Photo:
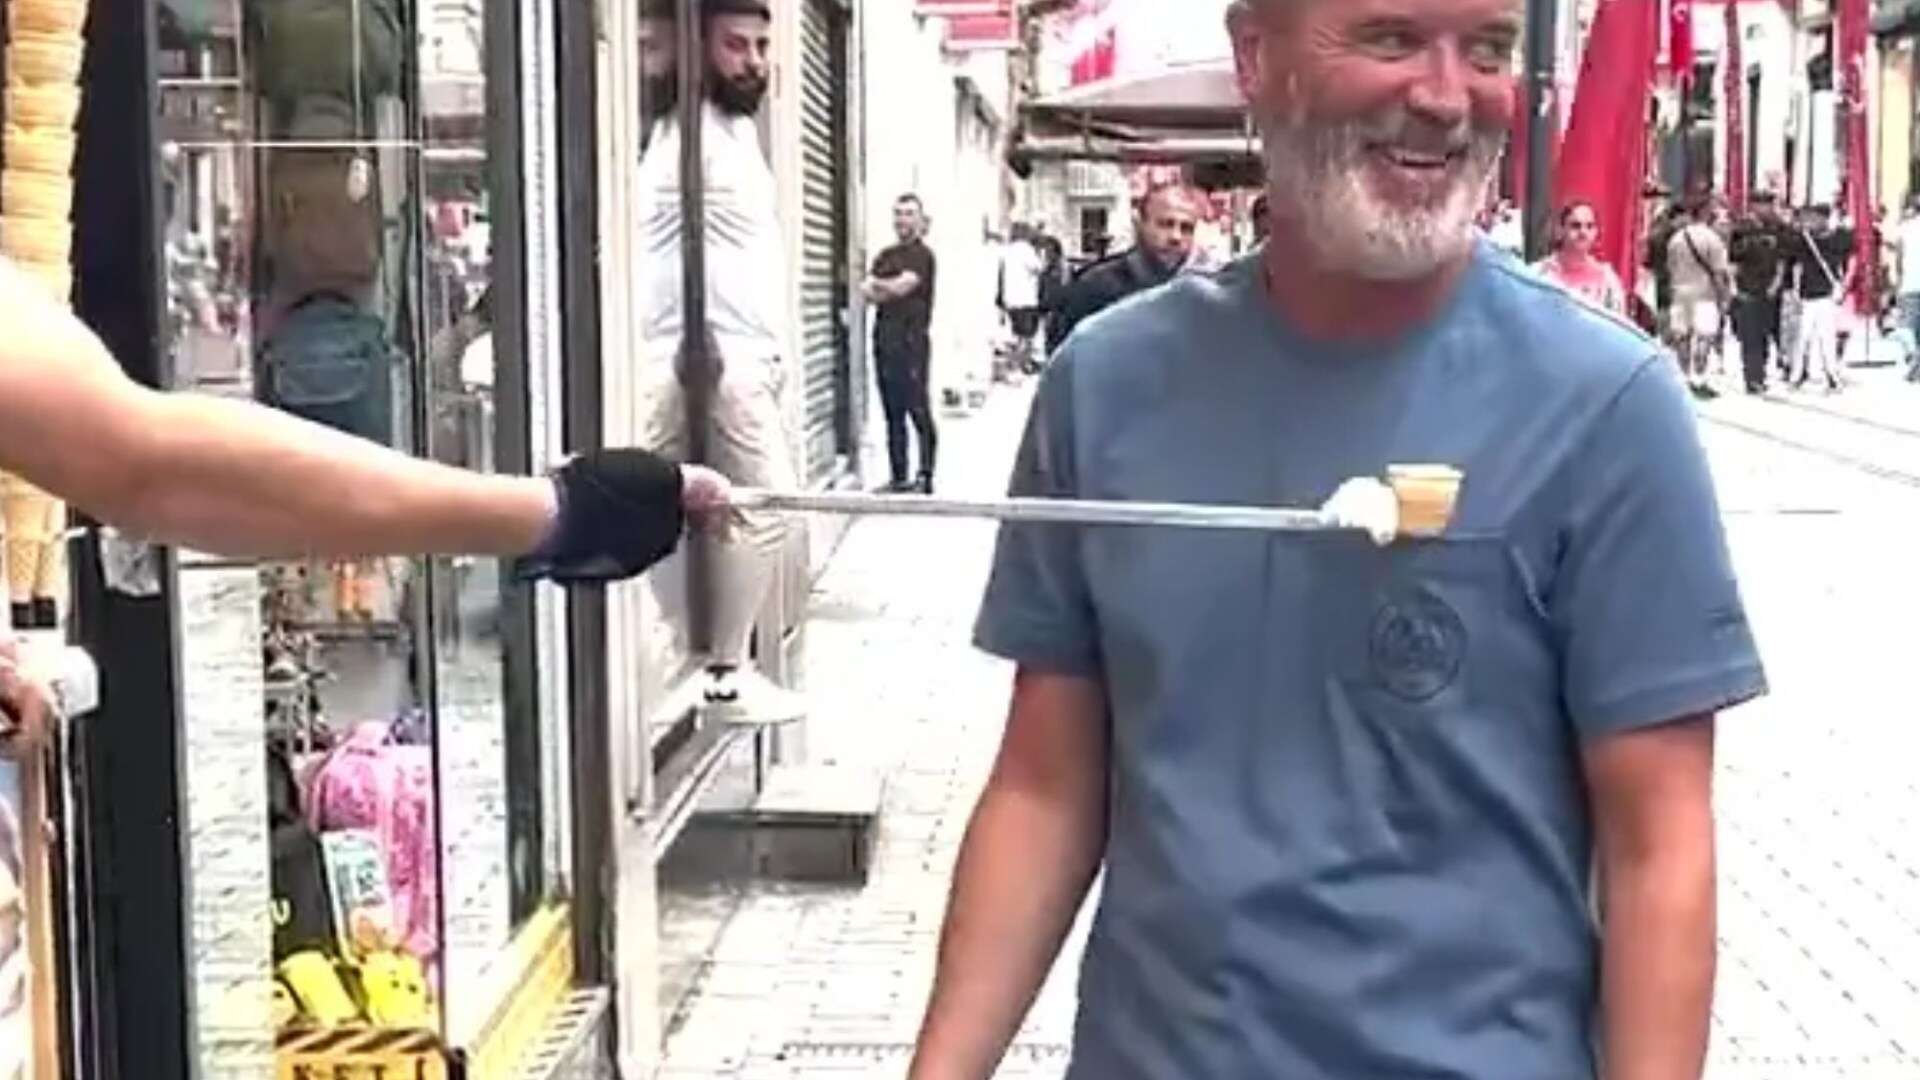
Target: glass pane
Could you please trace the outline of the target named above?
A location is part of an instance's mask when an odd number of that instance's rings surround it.
[[[446,897],[446,973],[450,1032],[461,1039],[477,1028],[493,1005],[473,994],[516,926],[542,898],[539,727],[532,716],[510,718],[507,709],[502,565],[494,559],[436,559],[434,584],[435,666],[439,710],[440,784],[447,835],[442,846]],[[421,29],[421,115],[425,136],[422,158],[425,359],[428,382],[428,448],[442,462],[482,471],[518,469],[502,457],[499,436],[502,403],[494,348],[496,310],[490,293],[493,248],[485,58],[487,33],[479,2],[433,5]]]
[[[271,1049],[267,1025],[372,1020],[395,1027],[438,1026],[444,981],[430,635],[431,582],[424,561],[401,559],[294,561],[245,569],[188,560],[180,584],[190,638],[183,656],[198,1038],[205,1069],[253,1068]],[[422,155],[411,5],[395,0],[168,0],[160,5],[159,125],[169,339],[178,386],[252,398],[337,431],[414,453],[423,450]],[[369,960],[396,973],[375,1008],[356,983]],[[261,939],[261,912],[271,912],[270,939]]]

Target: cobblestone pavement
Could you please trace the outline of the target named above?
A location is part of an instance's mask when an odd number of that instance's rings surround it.
[[[1724,719],[1718,795],[1722,830],[1722,957],[1711,1080],[1920,1079],[1920,852],[1910,840],[1920,826],[1916,710],[1902,677],[1915,652],[1912,612],[1920,609],[1920,575],[1903,522],[1920,517],[1920,392],[1876,376],[1838,398],[1724,399],[1702,410],[1735,551],[1776,693]],[[1007,670],[965,645],[993,539],[989,527],[879,519],[856,526],[820,587],[809,646],[819,754],[886,767],[891,777],[876,876],[860,893],[754,889],[727,926],[701,984],[670,1039],[663,1077],[801,1080],[902,1076],[929,982],[949,869],[996,743],[1006,702]],[[1002,392],[983,415],[948,428],[949,488],[989,494],[1001,486],[1025,404],[1020,394]],[[1077,934],[999,1075],[1016,1080],[1061,1076],[1071,1027]]]

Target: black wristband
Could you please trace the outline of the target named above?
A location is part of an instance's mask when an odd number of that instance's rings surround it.
[[[553,473],[560,508],[554,527],[540,548],[515,562],[515,575],[522,580],[547,579],[562,583],[590,583],[623,580],[643,573],[675,550],[685,527],[681,471],[675,464],[648,452],[628,449],[590,451],[575,458]]]

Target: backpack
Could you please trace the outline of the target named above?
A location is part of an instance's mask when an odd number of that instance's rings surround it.
[[[324,293],[308,296],[291,310],[259,345],[259,394],[264,403],[299,417],[386,446],[394,445],[394,376],[399,358],[388,342],[384,320],[342,296]]]

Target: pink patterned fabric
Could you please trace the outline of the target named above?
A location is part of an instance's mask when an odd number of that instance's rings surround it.
[[[363,724],[317,766],[309,786],[309,819],[316,832],[358,829],[373,830],[384,853],[399,939],[407,951],[431,967],[438,950],[439,906],[433,786],[433,761],[430,747],[389,744],[389,727],[381,723]]]

